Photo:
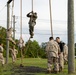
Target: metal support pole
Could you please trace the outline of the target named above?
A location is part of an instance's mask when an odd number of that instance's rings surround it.
[[[74,0],[68,0],[68,73],[74,73],[75,71],[75,58],[74,55],[75,57],[75,53],[74,40]]]
[[[8,63],[9,55],[9,40],[7,39],[6,42],[6,65]],[[8,21],[10,21],[9,14],[9,4],[7,2],[7,30],[8,30],[10,22]],[[5,37],[8,38],[8,34],[7,37]]]

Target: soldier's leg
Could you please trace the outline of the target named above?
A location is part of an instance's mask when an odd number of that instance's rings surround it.
[[[0,60],[3,66],[5,63],[5,61],[2,53],[0,53]]]
[[[55,73],[59,72],[59,67],[58,58],[54,58],[54,72],[57,72]]]
[[[61,53],[61,56],[60,63],[62,67],[63,68],[64,68],[64,64],[63,53]]]
[[[69,56],[65,55],[64,60],[64,65],[68,64],[68,57]]]
[[[59,57],[59,64],[60,70],[61,72],[64,67],[64,62],[63,53],[61,53]]]
[[[7,39],[14,44],[16,44],[16,42],[10,37],[8,38]]]
[[[12,53],[12,61],[14,64],[14,55]]]
[[[29,32],[31,36],[29,37],[33,38],[34,33],[33,35],[33,29],[31,24],[29,24]]]
[[[47,71],[52,72],[52,68],[53,64],[52,66],[53,62],[53,58],[52,57],[48,59],[48,64]]]
[[[14,56],[14,61],[16,61],[16,53]]]
[[[36,24],[34,21],[32,24],[32,30],[34,33],[34,27]]]

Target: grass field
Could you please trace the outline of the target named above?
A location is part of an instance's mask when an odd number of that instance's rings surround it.
[[[67,65],[65,65],[65,67],[63,71],[63,72],[56,74],[46,74],[46,71],[45,73],[47,66],[47,60],[46,59],[36,58],[27,58],[23,59],[23,67],[20,67],[21,59],[17,59],[16,63],[13,64],[10,58],[9,60],[9,64],[4,66],[3,68],[1,64],[0,65],[0,75],[68,75]],[[70,74],[72,75],[76,75],[76,74]]]

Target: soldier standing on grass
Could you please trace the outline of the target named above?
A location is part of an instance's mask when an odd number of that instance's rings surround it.
[[[36,25],[37,13],[32,11],[33,12],[29,12],[27,15],[27,17],[31,18],[30,19],[28,25],[29,23],[29,28],[30,38],[33,38],[34,32],[33,34],[34,30],[34,26]]]
[[[56,37],[56,41],[59,45],[60,49],[59,60],[59,67],[61,72],[64,67],[64,61],[63,54],[64,50],[63,52],[64,48],[64,44],[61,40],[60,42],[60,37]]]
[[[5,61],[3,55],[3,44],[0,43],[0,60],[2,64],[3,67],[5,63]]]
[[[15,49],[15,46],[11,47],[13,48],[9,48],[11,52],[12,60],[13,64],[16,60],[17,56],[16,55],[18,54],[18,50]]]
[[[52,72],[57,73],[59,70],[58,55],[60,51],[59,45],[58,45],[56,41],[54,41],[53,37],[50,37],[49,40],[48,44],[47,42],[46,50],[48,61],[48,63],[47,72],[51,73]],[[53,67],[54,65],[54,69]]]

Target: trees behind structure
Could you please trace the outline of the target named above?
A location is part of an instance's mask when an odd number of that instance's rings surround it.
[[[25,45],[25,47],[23,51],[23,55],[24,57],[28,57],[29,59],[29,57],[33,58],[42,57],[40,58],[45,58],[46,57],[44,48],[42,48],[36,40],[33,41],[29,40],[31,41],[27,41]],[[1,30],[1,26],[0,28],[0,42],[4,44],[4,55],[6,58],[6,30],[3,26]],[[17,57],[20,57],[20,53],[21,55],[20,50],[17,45],[16,46],[17,51],[18,49],[18,53]],[[10,41],[10,47],[14,46],[13,45]],[[17,44],[18,40],[18,39],[15,39],[15,41]],[[12,56],[10,54],[9,52],[9,56]]]

